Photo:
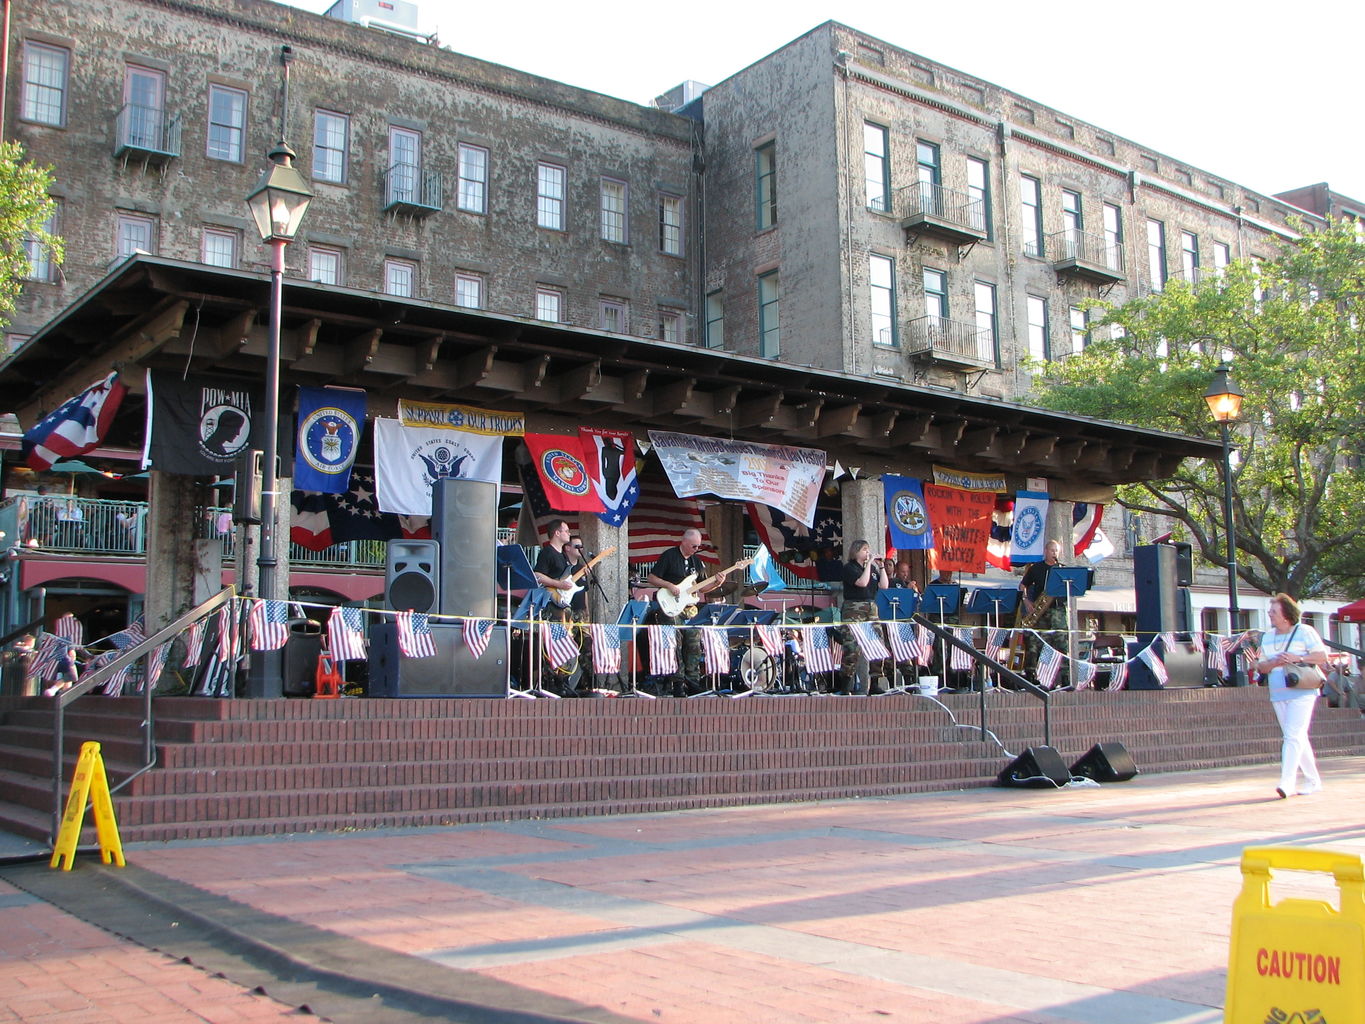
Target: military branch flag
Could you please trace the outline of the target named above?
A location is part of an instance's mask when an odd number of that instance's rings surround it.
[[[887,518],[893,544],[899,549],[924,550],[932,548],[934,543],[932,525],[921,482],[908,477],[887,474],[882,477]]]
[[[365,642],[362,627],[362,611],[357,607],[337,607],[332,610],[328,622],[328,649],[334,661],[366,660]]]
[[[476,660],[481,658],[488,645],[493,630],[494,620],[488,619],[466,618],[463,624],[463,636],[466,645]]]
[[[618,527],[626,521],[640,495],[640,491],[636,466],[634,437],[629,431],[584,427],[579,427],[579,434],[584,458],[594,489],[603,509],[596,514],[605,524]]]
[[[486,434],[446,427],[405,426],[398,419],[378,418],[374,420],[374,438],[378,507],[383,511],[415,516],[430,516],[432,512],[432,488],[435,480],[453,478],[500,483],[501,477],[503,436],[499,434]]]
[[[621,669],[621,642],[619,625],[613,624],[593,623],[590,627],[590,635],[592,639],[593,671],[598,674],[608,675],[620,673]]]
[[[1011,560],[1015,565],[1042,561],[1044,557],[1045,535],[1049,498],[1046,493],[1021,491],[1016,494],[1011,539]]]
[[[298,490],[342,495],[347,490],[365,419],[366,398],[363,390],[335,387],[300,387],[293,483]]]
[[[48,470],[58,460],[82,455],[96,448],[105,437],[127,391],[126,386],[118,380],[119,374],[114,372],[67,401],[24,433],[21,452],[25,465],[36,471]]]
[[[416,658],[434,657],[437,653],[426,614],[409,611],[396,612],[398,641],[401,655]]]
[[[562,512],[584,512],[603,513],[604,507],[583,457],[583,442],[581,436],[526,433],[523,439],[551,509]]]
[[[198,376],[183,377],[174,372],[148,371],[147,423],[142,467],[189,475],[232,475],[237,459],[251,449],[263,449],[265,411],[258,390],[235,379]]]

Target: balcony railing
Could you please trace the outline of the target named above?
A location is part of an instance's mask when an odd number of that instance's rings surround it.
[[[939,361],[969,366],[995,366],[996,359],[991,331],[981,329],[974,323],[954,321],[935,316],[925,316],[910,321],[905,325],[906,351],[908,355],[927,355]]]
[[[443,209],[443,181],[441,172],[424,172],[418,164],[398,163],[389,167],[383,174],[384,212],[393,212],[424,217]]]
[[[940,235],[961,242],[985,240],[988,236],[984,200],[925,181],[897,190],[902,227],[907,230],[915,230]]]
[[[1046,254],[1057,273],[1073,273],[1104,282],[1114,282],[1125,278],[1123,246],[1109,244],[1104,236],[1080,231],[1063,231],[1046,236]]]
[[[163,163],[181,155],[181,123],[179,115],[170,116],[161,108],[128,103],[124,105],[117,116],[115,130],[115,157],[131,156],[143,158],[155,163]]]

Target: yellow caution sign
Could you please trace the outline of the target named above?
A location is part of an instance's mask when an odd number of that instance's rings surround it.
[[[69,871],[73,865],[87,801],[92,803],[100,852],[104,863],[113,863],[121,867],[126,865],[99,743],[94,741],[83,743],[72,781],[72,786],[50,864],[52,868],[58,867],[60,861],[63,870]]]
[[[1294,1021],[1303,1024],[1363,1024],[1365,1020],[1365,870],[1358,855],[1323,850],[1262,847],[1245,849],[1242,858],[1243,886],[1234,906],[1224,1024],[1262,1024]],[[1338,888],[1339,908],[1321,899],[1286,898],[1272,905],[1269,890],[1273,870],[1327,873],[1334,877]]]

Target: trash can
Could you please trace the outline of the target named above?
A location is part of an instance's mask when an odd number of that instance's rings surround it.
[[[314,691],[316,666],[322,647],[322,635],[321,624],[314,620],[292,621],[289,628],[290,634],[284,651],[282,692],[285,697],[311,697]]]

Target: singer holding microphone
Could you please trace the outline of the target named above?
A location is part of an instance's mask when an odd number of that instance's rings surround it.
[[[873,621],[876,617],[875,595],[887,581],[879,561],[873,558],[869,542],[857,539],[849,548],[849,559],[843,568],[843,598],[841,617],[843,622]],[[840,626],[836,634],[842,646],[842,657],[839,673],[839,685],[841,693],[867,693],[869,685],[869,666],[849,628]]]

